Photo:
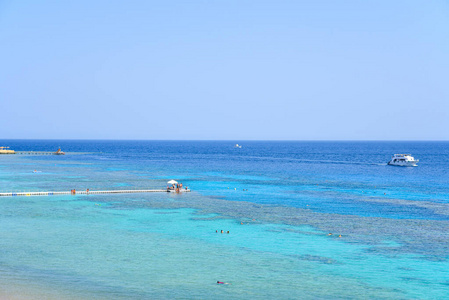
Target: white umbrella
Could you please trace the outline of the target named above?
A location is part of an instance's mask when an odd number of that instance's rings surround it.
[[[171,180],[167,182],[167,184],[172,185],[173,184],[177,184],[178,182],[174,180]]]

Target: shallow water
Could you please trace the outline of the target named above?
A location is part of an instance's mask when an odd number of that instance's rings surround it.
[[[0,191],[28,191],[142,188],[162,188],[169,179],[178,179],[193,189],[191,194],[129,194],[23,197],[0,197],[0,295],[14,295],[18,299],[78,299],[82,298],[103,299],[158,299],[167,298],[236,299],[361,298],[440,299],[449,297],[448,231],[449,227],[448,143],[326,142],[258,142],[58,141],[1,141],[15,150],[51,150],[60,147],[69,153],[65,156],[0,156]],[[400,152],[411,152],[421,162],[418,168],[386,167],[389,155]],[[237,142],[244,145],[241,150],[231,147]],[[231,283],[227,285],[216,285],[217,280]]]

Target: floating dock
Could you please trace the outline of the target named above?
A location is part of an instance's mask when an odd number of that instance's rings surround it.
[[[87,195],[94,194],[113,194],[136,193],[142,193],[165,192],[174,192],[173,190],[161,189],[142,189],[138,190],[114,190],[86,191],[79,191],[71,192],[73,191],[39,192],[14,192],[0,193],[0,197],[3,196],[7,197],[20,196],[42,196],[65,195],[72,195],[83,194]],[[183,189],[178,192],[190,192],[190,189]]]

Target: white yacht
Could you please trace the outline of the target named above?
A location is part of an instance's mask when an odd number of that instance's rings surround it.
[[[242,146],[238,144],[235,144],[234,148],[242,148]]]
[[[419,160],[415,160],[413,156],[410,155],[412,154],[394,154],[390,161],[389,160],[388,165],[400,166],[411,167],[416,167]]]

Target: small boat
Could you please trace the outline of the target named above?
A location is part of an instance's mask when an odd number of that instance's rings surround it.
[[[235,144],[234,148],[242,148],[242,146],[238,144]]]
[[[391,159],[388,163],[388,165],[400,166],[409,167],[416,167],[419,160],[415,160],[413,156],[410,155],[412,154],[394,154]]]
[[[65,155],[65,154],[62,150],[61,152],[61,148],[57,148],[59,149],[53,154],[56,155]]]

